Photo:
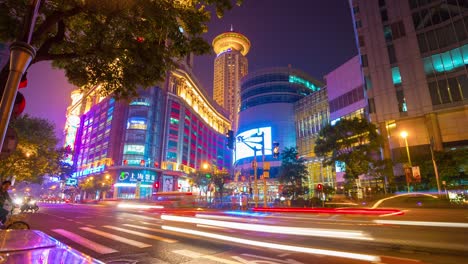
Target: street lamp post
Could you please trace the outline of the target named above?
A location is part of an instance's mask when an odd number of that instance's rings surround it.
[[[402,131],[400,134],[400,136],[404,139],[405,143],[406,149],[408,160],[409,166],[412,171],[412,164],[410,154],[409,148],[407,140],[408,134],[406,131]],[[406,174],[406,171],[405,173],[407,185],[407,190],[409,194],[410,191],[410,187],[409,182],[410,180]]]
[[[25,71],[36,54],[36,50],[30,44],[32,34],[41,0],[33,0],[28,15],[25,20],[25,24],[23,34],[20,41],[14,42],[10,47],[10,57],[9,74],[0,103],[0,151],[2,148],[6,133],[17,92],[20,81]]]
[[[430,146],[431,156],[433,164],[433,166],[436,178],[437,187],[438,191],[438,195],[440,196],[441,194],[441,190],[440,186],[438,170],[434,154],[434,149],[433,151],[434,145],[434,139],[435,138],[431,137],[430,142]]]

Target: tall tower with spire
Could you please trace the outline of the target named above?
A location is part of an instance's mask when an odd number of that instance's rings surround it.
[[[248,74],[248,61],[246,56],[250,49],[251,44],[247,37],[239,33],[234,31],[231,24],[231,31],[223,33],[214,38],[212,45],[217,56],[214,63],[214,79],[213,90],[214,100],[228,112],[232,125],[233,130],[236,131],[238,123],[238,114],[240,107],[240,82],[241,78]]]

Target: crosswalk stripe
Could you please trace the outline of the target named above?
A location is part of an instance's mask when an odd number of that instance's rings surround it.
[[[189,250],[184,249],[182,250],[173,250],[172,252],[177,254],[192,258],[199,258],[203,256],[203,254]]]
[[[158,240],[169,243],[174,243],[178,242],[177,240],[169,239],[158,236],[148,234],[136,231],[130,230],[112,226],[107,225],[103,226],[103,227],[119,231],[124,232],[135,235],[156,240]]]
[[[189,250],[175,250],[171,252],[188,257],[195,258],[203,258],[215,261],[216,262],[218,262],[228,264],[240,264],[241,262],[229,260],[214,256],[208,255],[204,255],[200,253]]]
[[[63,229],[52,229],[52,231],[61,235],[69,239],[78,244],[96,252],[102,254],[106,254],[118,252],[117,250],[107,247],[80,236],[78,235]]]
[[[92,233],[120,242],[131,245],[136,247],[141,248],[151,247],[152,245],[133,240],[122,237],[98,230],[92,228],[86,227],[81,227],[82,230]]]
[[[152,228],[148,227],[140,226],[129,224],[123,224],[123,226],[126,226],[139,229],[151,231],[160,232],[165,232],[164,230],[156,228]],[[160,226],[159,224],[158,226]]]

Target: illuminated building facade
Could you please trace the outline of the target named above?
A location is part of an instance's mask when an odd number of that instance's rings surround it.
[[[325,78],[327,86],[329,110],[330,112],[330,122],[332,126],[341,119],[366,118],[366,108],[367,102],[365,98],[364,81],[362,75],[361,66],[359,56],[355,56],[326,75]],[[344,168],[343,164],[336,164],[335,168],[336,176],[336,183],[340,189],[344,183]]]
[[[280,159],[275,159],[272,154],[273,142],[278,142],[281,150],[287,147],[296,147],[296,133],[294,117],[294,104],[299,100],[312,93],[320,90],[323,84],[301,71],[288,67],[283,68],[273,68],[261,70],[248,75],[242,80],[241,89],[241,110],[239,114],[239,128],[235,137],[242,137],[246,141],[259,141],[261,138],[251,136],[258,133],[264,132],[265,161],[270,161],[270,171],[269,192],[277,193],[278,189],[278,184],[275,180],[280,164]],[[238,140],[235,146],[235,169],[245,187],[245,182],[253,172],[251,165],[254,155],[254,151]],[[263,168],[261,146],[262,145],[250,143],[252,145],[257,147],[258,175],[262,174],[261,168]]]
[[[214,73],[213,96],[214,100],[228,112],[229,118],[231,120],[233,130],[236,131],[238,122],[238,114],[240,106],[240,81],[248,72],[248,61],[246,56],[250,48],[250,41],[243,35],[232,30],[219,35],[213,40],[212,45],[217,56],[214,63]]]
[[[404,141],[399,134],[405,130],[408,134],[407,140],[412,157],[429,152],[431,139],[434,149],[439,151],[468,145],[468,127],[459,125],[466,123],[468,112],[468,74],[466,65],[468,64],[468,17],[466,1],[435,0],[431,1],[401,0],[382,0],[376,1],[350,0],[355,31],[367,91],[370,118],[379,128],[386,141],[384,148],[384,157],[396,160],[406,154]]]
[[[299,155],[306,160],[306,165],[309,173],[308,178],[309,189],[314,190],[318,183],[319,183],[333,187],[335,184],[335,176],[330,166],[323,166],[321,157],[317,157],[314,151],[316,138],[320,130],[325,126],[329,124],[329,106],[328,101],[327,88],[325,87],[301,99],[294,104],[295,120],[297,143],[297,150]]]
[[[72,159],[77,168],[74,176],[78,181],[97,180],[105,184],[112,184],[113,197],[126,199],[141,198],[150,198],[155,191],[193,191],[193,186],[187,175],[200,167],[203,163],[208,162],[220,168],[229,169],[232,163],[232,153],[225,148],[225,133],[231,128],[230,123],[223,110],[212,101],[198,83],[189,69],[182,66],[178,69],[170,72],[164,84],[140,91],[139,96],[129,101],[116,101],[110,97],[103,98],[98,95],[99,86],[84,95],[77,92],[72,93],[73,102],[68,110],[66,131],[68,144],[74,146]],[[155,190],[155,181],[159,183],[158,190]],[[76,119],[80,120],[77,129]]]

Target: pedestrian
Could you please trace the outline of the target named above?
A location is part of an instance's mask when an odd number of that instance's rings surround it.
[[[9,189],[11,185],[11,181],[8,180],[4,181],[3,180],[0,190],[0,222],[3,224],[5,224],[7,216],[11,212],[3,207],[5,207],[5,203],[8,201],[10,205],[13,204],[11,197],[9,196],[8,189]]]

